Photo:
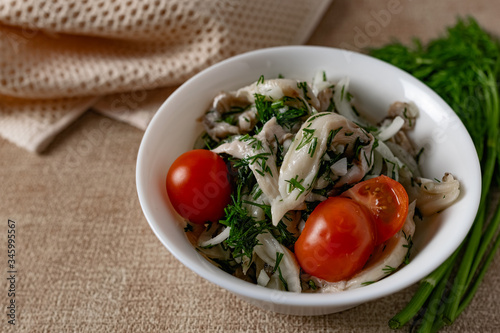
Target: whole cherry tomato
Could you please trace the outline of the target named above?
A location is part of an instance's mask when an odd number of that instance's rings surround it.
[[[217,154],[208,150],[198,149],[196,150],[188,151],[177,158],[169,169],[166,179],[166,187],[169,198],[174,208],[181,216],[194,223],[201,224],[210,221],[214,222],[222,218],[224,214],[224,208],[229,204],[231,197],[231,186],[227,167],[223,159]]]

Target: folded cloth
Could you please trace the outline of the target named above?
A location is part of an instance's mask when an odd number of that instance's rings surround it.
[[[255,0],[251,1],[235,0],[85,0],[77,1],[55,0],[0,0],[0,136],[32,152],[42,152],[59,132],[90,108],[114,118],[144,129],[157,109],[174,88],[199,71],[225,58],[254,49],[282,45],[301,44],[305,42],[331,0]]]

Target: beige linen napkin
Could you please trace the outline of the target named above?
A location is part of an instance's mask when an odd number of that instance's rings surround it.
[[[305,42],[331,0],[254,0],[250,1],[236,0],[147,0],[82,0],[78,1],[56,0],[0,0],[0,136],[33,152],[42,152],[55,136],[89,108],[144,129],[157,109],[174,88],[199,71],[223,59],[249,50],[279,45],[301,44]]]

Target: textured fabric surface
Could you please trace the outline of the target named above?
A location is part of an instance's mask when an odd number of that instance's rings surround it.
[[[315,317],[298,317],[275,314],[255,308],[235,296],[204,280],[178,262],[155,237],[141,211],[135,188],[135,161],[143,131],[93,112],[87,112],[60,134],[42,155],[32,154],[0,139],[0,265],[2,281],[0,289],[0,332],[246,332],[391,332],[386,323],[409,300],[416,289],[416,285],[392,295],[337,314]],[[393,37],[408,41],[414,35],[432,38],[442,32],[445,26],[454,23],[457,15],[472,14],[493,33],[500,35],[500,27],[496,15],[500,10],[499,5],[485,0],[473,2],[463,0],[446,3],[427,0],[418,2],[400,1],[401,11],[376,35],[370,37],[370,45],[381,45]],[[329,8],[308,43],[317,45],[338,46],[344,42],[355,47],[355,37],[360,29],[364,30],[368,22],[376,22],[372,13],[387,10],[388,2],[356,1],[335,1]],[[500,256],[497,255],[473,301],[452,326],[442,332],[498,332],[500,325]],[[5,313],[8,300],[6,279],[7,219],[16,220],[17,280],[16,288],[17,324],[15,328],[8,325]],[[121,113],[127,113],[127,104],[143,97],[118,94]],[[150,97],[160,93],[151,89]],[[407,325],[401,332],[410,331]]]
[[[99,97],[118,93],[133,92],[137,96],[147,95],[150,89],[176,86],[206,67],[225,58],[254,49],[272,46],[304,43],[312,31],[330,0],[271,0],[240,1],[222,0],[157,0],[153,1],[129,0],[125,1],[107,0],[74,1],[56,0],[0,0],[0,123],[0,135],[28,150],[40,152],[46,147],[52,137],[96,102]],[[120,101],[100,105],[95,109],[142,128],[150,119],[156,109],[142,104],[146,98],[128,104],[128,110],[137,112],[122,113],[116,106]],[[169,94],[163,94],[161,100],[165,99]],[[105,99],[117,98],[115,94]]]

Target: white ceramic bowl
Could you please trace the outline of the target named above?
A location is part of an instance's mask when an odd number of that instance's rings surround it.
[[[259,50],[234,57],[212,66],[190,79],[172,94],[161,107],[146,130],[138,155],[136,177],[138,194],[143,211],[152,229],[164,246],[179,260],[197,274],[260,307],[282,313],[300,315],[317,315],[337,312],[389,295],[415,283],[439,266],[458,246],[466,235],[473,221],[479,204],[481,177],[478,159],[472,142],[465,128],[453,111],[440,97],[425,85],[406,73],[386,63],[361,54],[325,47],[293,46]],[[209,263],[198,254],[185,236],[182,222],[176,214],[169,202],[165,187],[166,174],[172,162],[182,153],[192,148],[195,139],[203,129],[196,120],[204,113],[214,96],[220,91],[237,89],[256,81],[261,74],[267,79],[276,78],[280,73],[287,78],[311,80],[318,71],[325,71],[329,79],[339,79],[344,76],[349,76],[351,80],[350,90],[360,103],[363,110],[371,110],[377,118],[383,117],[393,101],[413,101],[421,111],[412,138],[417,145],[426,147],[422,167],[423,174],[428,178],[441,177],[445,171],[453,173],[461,182],[461,195],[455,204],[431,220],[418,225],[414,237],[413,257],[410,264],[379,282],[357,289],[331,294],[300,294],[272,290],[243,281],[228,274]]]

